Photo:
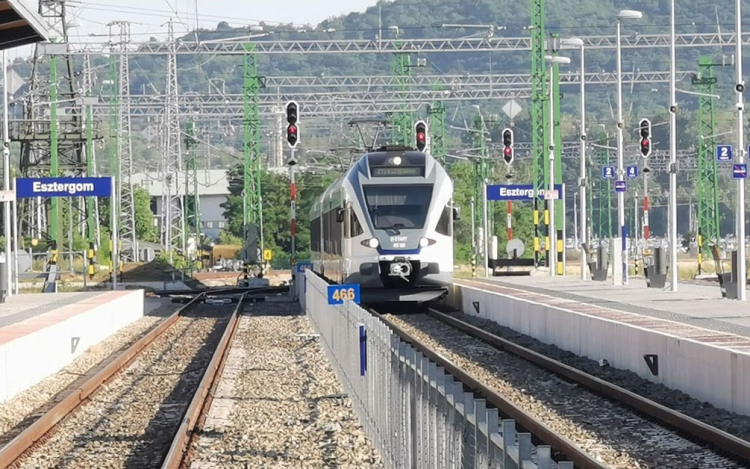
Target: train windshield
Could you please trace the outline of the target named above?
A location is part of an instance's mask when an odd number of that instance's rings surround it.
[[[363,186],[369,214],[375,229],[421,229],[424,225],[432,194],[433,185],[415,185]]]

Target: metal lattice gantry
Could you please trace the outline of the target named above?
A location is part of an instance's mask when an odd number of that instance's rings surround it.
[[[411,114],[423,104],[441,102],[518,99],[529,99],[533,93],[528,85],[513,84],[508,86],[473,84],[471,79],[455,81],[452,89],[410,89],[402,91],[397,90],[359,89],[336,91],[297,92],[279,91],[275,93],[258,93],[258,106],[262,116],[278,116],[278,102],[292,100],[305,103],[305,115],[310,117],[398,112],[405,109]],[[184,116],[199,114],[203,117],[235,117],[244,115],[245,95],[240,94],[188,92],[178,95],[178,112]],[[163,94],[122,96],[119,100],[128,99],[132,114],[136,116],[157,116],[165,109],[166,98]],[[669,79],[666,72],[637,72],[626,77],[626,83],[658,83]],[[614,75],[608,74],[587,74],[587,83],[598,84],[615,84]],[[577,83],[580,78],[578,74],[562,75],[564,85]],[[108,112],[102,104],[94,107],[96,116]],[[680,72],[679,79],[689,78],[695,72]],[[501,82],[503,75],[491,76],[490,82]]]
[[[182,172],[182,165],[178,83],[175,51],[177,46],[174,36],[173,22],[169,21],[169,43],[171,48],[167,60],[166,103],[163,122],[164,130],[164,150],[161,168],[162,172],[163,196],[162,194],[163,232],[164,247],[168,250],[170,262],[174,260],[174,250],[185,253],[185,236],[183,214],[183,200],[180,193],[180,183],[179,176]]]
[[[109,22],[111,43],[120,47],[113,51],[113,58],[118,57],[119,71],[117,78],[119,93],[118,99],[117,134],[116,133],[117,145],[116,164],[117,172],[114,173],[117,184],[116,188],[119,219],[119,236],[123,243],[121,251],[121,259],[125,262],[138,262],[138,252],[135,223],[135,204],[132,184],[133,160],[130,88],[129,55],[125,53],[127,46],[131,39],[130,32],[130,23],[123,21]]]
[[[480,37],[407,39],[376,39],[284,40],[273,41],[264,39],[255,41],[255,53],[260,55],[317,54],[377,53],[384,54],[407,51],[411,53],[503,52],[527,52],[532,50],[532,37],[491,37]],[[199,41],[180,40],[173,52],[179,55],[211,54],[230,55],[244,55],[246,41],[228,38],[223,40]],[[728,32],[720,33],[684,33],[676,35],[676,47],[720,47],[734,44],[736,34]],[[661,48],[666,49],[670,47],[670,34],[633,34],[622,37],[622,49],[646,49]],[[132,42],[128,53],[142,55],[163,55],[169,53],[171,49],[170,44],[160,41]],[[580,36],[587,50],[595,49],[599,50],[616,49],[616,35],[602,35]],[[70,53],[76,55],[88,53],[95,54],[106,54],[109,46],[105,43],[89,42],[70,42]],[[742,33],[742,44],[750,45],[750,33]]]
[[[78,97],[74,77],[72,58],[67,52],[67,39],[66,6],[64,0],[40,0],[39,13],[50,26],[50,43],[37,44],[34,48],[30,89],[23,102],[24,108],[23,120],[10,122],[10,140],[21,143],[20,172],[24,177],[57,176],[61,174],[80,175],[85,171],[86,166],[83,156],[83,146],[85,139],[81,116],[77,114],[69,115],[59,115],[59,103],[73,101]],[[54,251],[61,247],[60,207],[58,198],[49,200],[49,214],[46,209],[47,201],[30,199],[19,204],[21,231],[37,238],[43,237],[46,229],[48,244]],[[48,65],[49,74],[48,81],[42,74],[44,62]]]

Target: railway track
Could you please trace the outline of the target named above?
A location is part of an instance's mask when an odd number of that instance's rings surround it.
[[[202,293],[165,320],[78,387],[0,450],[0,469],[8,467],[151,467],[178,468],[186,453],[190,437],[233,338],[245,303],[245,293],[208,298]]]
[[[455,317],[429,309],[426,314],[402,316],[378,315],[404,340],[412,344],[474,391],[482,395],[500,412],[534,435],[536,444],[549,444],[556,452],[555,460],[571,460],[579,468],[702,468],[743,468],[750,459],[750,443],[623,389],[480,329]]]

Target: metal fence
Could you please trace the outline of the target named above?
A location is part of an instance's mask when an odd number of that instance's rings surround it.
[[[550,446],[532,446],[530,433],[516,433],[514,419],[499,419],[497,409],[487,409],[485,400],[474,398],[472,393],[464,392],[463,385],[418,351],[403,341],[378,319],[359,306],[348,301],[338,306],[328,305],[326,281],[307,270],[307,275],[299,273],[297,285],[300,301],[317,332],[337,375],[351,398],[355,410],[372,443],[380,453],[387,468],[434,469],[453,468],[502,469],[549,469],[553,467]],[[562,462],[555,465],[560,469],[573,469],[573,462]]]

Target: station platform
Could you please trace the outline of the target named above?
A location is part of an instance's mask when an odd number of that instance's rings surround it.
[[[743,415],[750,415],[750,305],[745,302],[723,299],[718,285],[691,283],[678,284],[678,292],[648,288],[643,278],[631,278],[627,286],[618,286],[603,282],[583,281],[576,277],[530,276],[526,277],[484,278],[457,280],[449,302],[466,313],[482,317],[543,342],[594,360],[605,360],[613,367],[632,371],[644,378],[684,392],[695,398]]]
[[[144,290],[130,290],[126,291],[39,294],[24,294],[11,297],[4,303],[0,304],[0,403],[35,384],[47,376],[58,371],[91,346],[103,340],[123,327],[144,316]]]

